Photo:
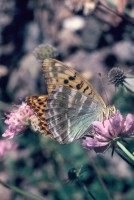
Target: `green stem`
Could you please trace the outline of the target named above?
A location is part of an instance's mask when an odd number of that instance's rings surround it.
[[[15,192],[27,197],[28,197],[34,200],[45,200],[43,197],[39,196],[36,195],[31,193],[18,188],[19,187],[11,186],[5,183],[1,180],[0,179],[0,184],[1,184],[5,187],[14,191]]]
[[[115,151],[120,157],[132,167],[134,167],[134,162],[132,160],[128,159],[128,156],[127,159],[124,155],[124,152],[123,151],[119,151],[122,149],[117,149],[116,147]]]
[[[89,152],[88,155],[90,159],[90,161],[95,171],[99,181],[103,189],[105,195],[107,199],[108,200],[113,200],[113,199],[110,194],[102,178],[96,165],[94,161],[94,160],[90,154]]]
[[[82,186],[84,191],[89,195],[87,196],[90,196],[92,200],[96,200],[96,199],[93,194],[89,191],[87,187],[83,182],[79,180],[78,183]]]
[[[118,141],[117,140],[117,144],[124,153],[133,161],[134,161],[134,157],[125,147],[125,146]]]

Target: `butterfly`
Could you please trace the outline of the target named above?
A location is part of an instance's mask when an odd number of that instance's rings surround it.
[[[55,140],[62,144],[66,144],[84,137],[89,134],[92,128],[92,121],[102,121],[112,115],[115,111],[115,106],[107,106],[101,97],[89,82],[83,78],[80,74],[68,66],[61,62],[55,59],[49,58],[44,60],[42,67],[43,70],[48,93],[47,95],[38,95],[30,96],[26,97],[26,102],[31,108],[34,112],[37,118],[37,124],[39,132],[40,132],[46,135],[49,135]]]

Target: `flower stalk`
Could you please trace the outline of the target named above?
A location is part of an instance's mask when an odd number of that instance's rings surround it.
[[[81,181],[79,180],[78,182],[82,187],[85,192],[88,196],[88,198],[89,196],[91,200],[96,200],[96,199],[93,194],[89,191],[86,185],[87,184],[85,184]]]
[[[30,192],[28,192],[18,188],[19,187],[12,186],[5,183],[1,180],[0,179],[0,184],[1,184],[5,187],[12,190],[13,191],[22,195],[29,198],[32,198],[32,200],[44,200],[46,199],[40,196],[38,196],[34,194],[33,194]]]
[[[117,140],[117,144],[120,149],[134,162],[134,157],[126,148],[123,144],[118,141]]]

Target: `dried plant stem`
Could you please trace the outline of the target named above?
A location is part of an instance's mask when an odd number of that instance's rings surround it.
[[[134,18],[133,20],[130,16],[122,14],[121,14],[117,11],[116,11],[113,9],[104,4],[102,1],[99,1],[98,4],[98,6],[101,6],[110,12],[125,20],[129,22],[134,26]]]

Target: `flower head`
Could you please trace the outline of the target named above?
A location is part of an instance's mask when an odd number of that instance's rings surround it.
[[[0,140],[0,158],[1,158],[8,152],[17,148],[18,144],[16,142],[12,142],[8,140]]]
[[[38,46],[34,49],[33,53],[35,57],[38,61],[42,63],[45,59],[50,58],[56,58],[58,55],[58,50],[54,47],[52,45],[46,44],[42,44]]]
[[[100,153],[104,152],[108,148],[119,138],[129,137],[134,135],[134,115],[130,114],[127,115],[126,118],[123,118],[123,117],[118,110],[117,110],[115,114],[109,119],[107,119],[103,122],[96,121],[92,123],[93,126],[94,136],[93,138],[87,137],[86,138],[83,142],[83,147],[87,149],[93,149],[96,153]]]
[[[111,69],[108,74],[108,78],[109,82],[115,85],[115,87],[118,87],[119,85],[123,85],[124,81],[125,81],[126,75],[123,69],[122,69],[118,67],[115,67]]]
[[[108,79],[109,83],[114,84],[116,88],[117,87],[122,86],[125,88],[126,88],[126,90],[134,94],[134,75],[131,75],[131,76],[124,72],[124,70],[118,67],[115,67],[111,69],[108,74]]]
[[[16,135],[25,129],[29,124],[29,118],[34,114],[33,112],[27,104],[23,102],[20,106],[16,106],[15,110],[13,110],[10,114],[6,114],[7,119],[6,117],[5,123],[8,125],[8,129],[4,132],[2,136],[5,137],[7,137],[11,139]]]

